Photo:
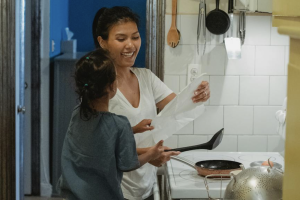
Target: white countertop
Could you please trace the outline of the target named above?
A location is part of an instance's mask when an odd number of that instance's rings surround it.
[[[195,168],[183,163],[176,160],[171,159],[165,166],[165,172],[168,184],[168,188],[172,199],[202,198],[208,198],[208,194],[204,182],[204,177],[199,176]],[[282,170],[284,170],[284,159],[279,153],[275,152],[209,152],[201,150],[195,150],[181,153],[180,156],[192,161],[196,163],[197,162],[203,160],[230,160],[239,162],[243,164],[245,168],[249,168],[251,162],[258,161],[265,161],[272,157],[272,161],[276,162],[282,165]],[[209,179],[208,184],[210,197],[215,198],[221,197],[220,196],[221,181]],[[230,180],[222,180],[222,197],[226,188],[226,187]]]

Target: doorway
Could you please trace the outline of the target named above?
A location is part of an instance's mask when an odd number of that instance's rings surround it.
[[[89,39],[92,45],[88,50],[86,46],[78,46],[77,51],[87,51],[92,50],[93,46],[91,27],[93,16],[93,12],[88,12],[86,7],[94,9],[104,6],[110,7],[116,5],[121,5],[128,4],[137,6],[132,10],[137,9],[139,5],[143,4],[143,12],[144,20],[143,24],[144,38],[144,52],[139,54],[141,62],[140,66],[149,68],[158,75],[160,70],[161,72],[159,77],[162,78],[163,60],[163,45],[156,45],[158,41],[165,41],[156,35],[163,35],[160,31],[164,30],[164,25],[161,29],[164,20],[156,16],[164,16],[158,13],[158,7],[160,12],[164,13],[164,0],[146,0],[142,1],[138,0],[136,4],[117,0],[105,2],[105,5],[97,5],[101,2],[95,0],[91,1],[89,5],[78,0],[73,1],[47,0],[39,2],[30,0],[26,0],[29,16],[26,21],[32,26],[26,26],[27,30],[27,45],[26,57],[31,59],[26,60],[26,82],[28,86],[26,99],[31,112],[26,113],[28,116],[26,123],[26,134],[24,172],[25,170],[25,194],[30,195],[45,196],[58,195],[55,189],[57,176],[53,176],[54,172],[60,170],[60,165],[58,161],[61,155],[54,152],[60,152],[53,149],[54,144],[53,137],[54,133],[53,120],[53,82],[55,78],[54,73],[52,70],[56,57],[60,55],[60,42],[63,38],[64,29],[67,25],[74,34],[74,38],[78,40],[78,45],[80,37],[86,43]],[[91,22],[90,24],[77,23],[79,19],[73,16],[86,16],[89,13],[91,19],[84,19]],[[51,22],[52,14],[51,10],[61,10],[54,16],[67,17],[68,19],[59,18]],[[78,30],[78,26],[80,30],[87,30],[87,34],[81,37]],[[62,21],[67,21],[68,23],[64,23],[58,24]],[[60,133],[64,133],[67,131],[62,129]],[[53,2],[55,8],[51,7]],[[71,115],[71,112],[64,114]],[[159,27],[154,25],[159,23]],[[82,11],[81,15],[77,13]]]

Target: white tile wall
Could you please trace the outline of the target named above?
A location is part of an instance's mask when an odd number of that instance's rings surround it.
[[[241,76],[240,79],[240,105],[268,105],[269,95],[269,76]]]
[[[165,45],[165,61],[164,66],[165,74],[172,75],[178,75],[187,74],[187,68],[188,64],[194,63],[196,52],[196,45],[179,45],[175,48],[172,48],[167,45]]]
[[[222,35],[216,35],[209,33],[210,35],[210,43],[213,44],[219,44],[223,42],[224,41],[224,37],[226,36]]]
[[[210,105],[238,105],[239,89],[239,77],[237,76],[211,76],[210,79],[210,86],[211,94],[210,101]]]
[[[180,75],[180,91],[181,91],[186,87],[188,83],[187,80],[187,76],[185,75]]]
[[[284,70],[285,66],[284,62],[285,56],[284,58],[285,51],[285,47],[283,46],[257,46],[256,48],[255,69],[255,74],[258,75],[284,75]]]
[[[267,152],[268,148],[268,140],[267,136],[239,136],[238,139],[238,151],[241,152]]]
[[[183,44],[196,44],[197,38],[197,30],[198,16],[196,15],[182,15],[181,18],[181,26],[182,28],[180,32],[182,33],[181,36],[180,43]]]
[[[249,135],[253,134],[253,106],[224,106],[224,134],[228,134],[233,135],[231,134],[238,135]]]
[[[287,96],[287,77],[285,76],[271,76],[270,79],[270,98],[269,105],[282,105],[283,103],[284,98]]]
[[[286,46],[285,49],[285,59],[284,63],[285,67],[285,75],[288,75],[288,71],[289,57],[289,46]]]
[[[194,134],[194,129],[193,125],[194,127],[194,122],[191,122],[185,126],[181,129],[175,133],[173,134],[176,135],[180,135],[191,134],[189,135]]]
[[[200,55],[196,55],[197,62],[200,62],[202,66],[202,70],[200,70],[204,73],[206,73],[209,75],[224,75],[224,70],[226,62],[226,56],[227,58],[226,50],[224,46],[225,45],[206,45],[206,52],[207,52],[203,57],[201,52]],[[203,47],[203,46],[204,45],[200,46]]]
[[[277,130],[278,122],[275,117],[275,112],[282,108],[280,107],[282,106],[255,106],[254,109],[254,134],[259,135],[269,135],[273,134],[274,135],[278,135]]]
[[[271,27],[271,45],[289,45],[289,37],[285,35],[280,35],[277,30],[277,27]]]
[[[238,145],[238,136],[224,135],[221,143],[217,148],[212,151],[229,152],[236,152],[238,148],[237,149]],[[211,139],[213,135],[211,135],[210,134],[209,139]]]
[[[281,138],[283,137],[277,136],[268,136],[268,151],[271,152],[278,152],[282,153],[284,150],[284,148],[285,144],[283,139]]]
[[[223,129],[223,106],[206,106],[206,110],[204,114],[194,121],[194,134],[200,134],[204,135],[213,134],[220,130],[222,127]]]
[[[166,85],[168,85],[171,90],[175,93],[178,94],[180,91],[180,78],[179,76],[171,75],[165,75],[164,77],[164,81]]]
[[[166,146],[170,148],[177,148],[178,146],[178,136],[176,135],[172,135],[171,137],[167,138],[164,142],[163,146]]]
[[[255,46],[248,46],[244,45],[243,47],[242,45],[242,57],[241,59],[233,60],[227,60],[227,65],[225,71],[225,75],[254,75],[255,57]]]
[[[187,13],[177,16],[177,26],[181,33],[181,40],[179,46],[173,49],[166,45],[165,48],[165,83],[176,92],[183,90],[187,84],[187,68],[188,64],[201,64],[201,71],[207,73],[206,80],[210,82],[211,97],[209,101],[205,103],[206,107],[206,112],[192,123],[189,124],[166,141],[165,145],[172,147],[180,147],[198,144],[208,141],[214,133],[224,127],[225,133],[222,143],[213,151],[271,151],[282,152],[284,148],[284,142],[278,134],[277,129],[278,123],[275,118],[275,112],[280,109],[286,94],[287,70],[289,51],[289,39],[277,33],[277,28],[273,28],[271,24],[272,20],[271,16],[246,16],[246,38],[245,43],[242,47],[242,59],[238,60],[228,60],[223,41],[224,35],[218,36],[211,34],[207,31],[207,41],[205,54],[203,57],[202,52],[204,48],[203,39],[200,39],[200,51],[198,56],[196,45],[196,41],[197,15],[187,15]],[[166,35],[170,27],[171,21],[171,15],[166,15]],[[187,3],[192,3],[192,1],[183,1]],[[171,2],[167,0],[167,4]]]
[[[271,31],[271,16],[246,16],[246,31],[245,44],[248,45],[270,45]]]
[[[178,147],[184,147],[188,146],[195,145],[207,142],[208,140],[208,136],[192,135],[180,135],[178,136],[179,138],[178,143]]]

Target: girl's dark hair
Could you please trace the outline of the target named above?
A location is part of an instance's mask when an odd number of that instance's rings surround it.
[[[75,77],[76,87],[76,91],[79,96],[81,100],[80,109],[80,115],[83,120],[89,120],[93,116],[97,116],[96,110],[91,107],[91,101],[102,97],[107,95],[107,87],[114,83],[116,77],[116,73],[114,65],[108,53],[102,49],[97,49],[87,54],[81,58],[79,60],[76,64]]]
[[[109,39],[108,38],[109,32],[111,30],[112,26],[118,23],[125,22],[130,22],[128,21],[135,22],[139,27],[139,16],[135,13],[129,8],[124,6],[114,6],[116,7],[108,8],[103,8],[99,9],[94,18],[92,27],[94,42],[96,48],[100,48],[100,46],[98,42],[97,37],[100,36],[105,40]]]

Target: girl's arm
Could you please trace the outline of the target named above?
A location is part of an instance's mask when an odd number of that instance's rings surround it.
[[[138,159],[140,163],[140,167],[146,163],[152,160],[154,160],[160,157],[161,155],[164,151],[164,147],[162,146],[163,144],[163,140],[162,140],[157,143],[157,144],[153,146],[148,148],[148,151],[140,155],[138,155]]]
[[[169,151],[171,152],[162,152],[162,153],[158,158],[150,160],[151,161],[148,161],[149,163],[157,167],[159,167],[166,163],[166,162],[170,160],[171,156],[176,156],[180,154],[180,152],[176,151],[177,152],[173,151]],[[150,147],[146,148],[137,148],[137,154],[140,155],[144,154],[150,150],[148,149],[152,148]],[[164,146],[163,145],[164,150],[169,149],[171,148]]]
[[[150,148],[151,147],[146,147],[148,148],[137,148],[136,151],[137,149],[137,154],[140,155],[141,155],[147,152]]]
[[[139,166],[133,169],[127,170],[121,170],[124,172],[128,172],[136,169],[142,166],[146,163],[152,160],[159,158],[164,151],[164,147],[162,146],[163,144],[163,140],[161,140],[155,145],[151,147],[147,148],[139,148],[137,149],[138,155],[138,160],[140,164]],[[141,153],[143,154],[138,154]],[[145,153],[142,153],[143,152]]]

